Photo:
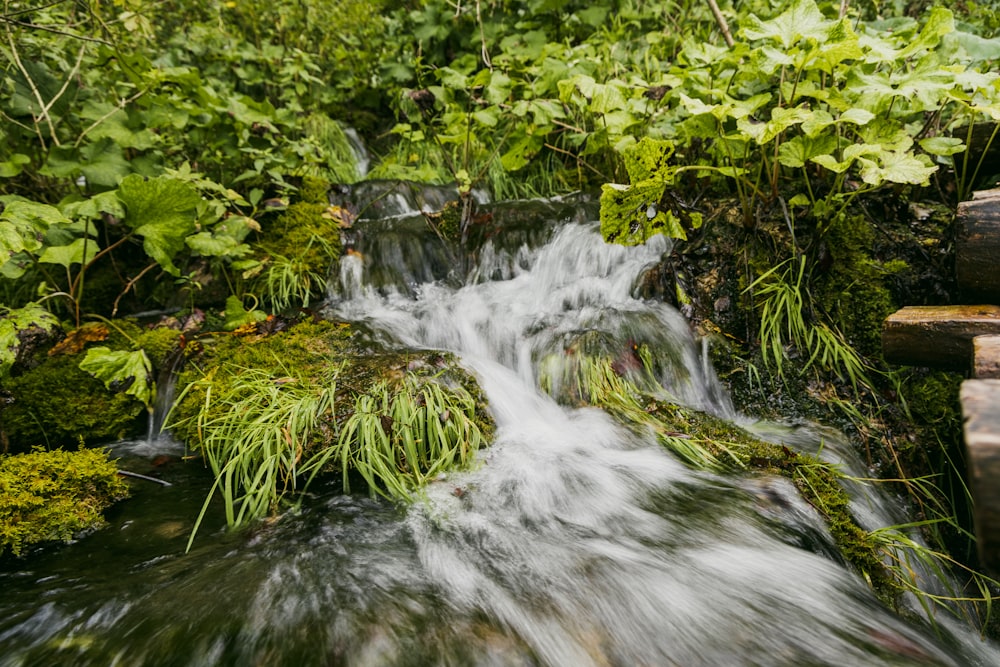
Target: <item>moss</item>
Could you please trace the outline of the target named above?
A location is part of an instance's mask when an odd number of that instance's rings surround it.
[[[153,366],[154,370],[162,370],[166,364],[169,357],[175,353],[178,348],[182,334],[179,330],[163,327],[159,327],[143,331],[135,337],[135,346],[145,351]]]
[[[340,257],[342,246],[338,222],[327,216],[328,204],[303,201],[290,205],[274,223],[265,227],[263,239],[256,246],[264,267],[253,283],[253,287],[277,312],[296,306],[307,306],[311,298],[319,294],[323,288],[331,267]]]
[[[828,265],[826,273],[816,278],[816,301],[828,314],[858,351],[867,356],[879,356],[881,349],[881,327],[884,320],[894,309],[893,299],[885,277],[901,268],[897,265],[887,268],[876,262],[873,256],[875,237],[874,228],[864,216],[840,215],[833,220],[824,236],[826,256],[821,256],[817,262],[818,269]]]
[[[117,473],[115,465],[102,450],[84,449],[77,451],[36,451],[26,454],[0,457],[0,556],[9,551],[18,557],[26,547],[52,541],[69,541],[83,532],[93,530],[105,524],[101,513],[113,503],[128,496],[128,485]]]
[[[101,381],[78,367],[87,346],[93,344],[106,346],[114,350],[144,349],[153,364],[154,372],[162,369],[168,355],[177,348],[181,332],[165,328],[145,330],[133,321],[125,319],[91,323],[71,332],[55,347],[38,348],[29,369],[5,382],[3,388],[11,394],[12,402],[0,411],[0,431],[10,451],[23,452],[36,445],[44,444],[49,447],[69,446],[81,442],[92,444],[136,436],[144,431],[147,417],[145,406],[127,394],[109,391]]]
[[[329,205],[328,194],[330,187],[330,182],[320,177],[312,176],[304,176],[298,194],[301,202],[316,204]]]
[[[103,383],[79,368],[80,357],[76,355],[57,355],[45,359],[40,365],[5,383],[5,387],[13,397],[13,401],[0,412],[0,427],[12,451],[25,451],[32,446],[44,443],[49,447],[66,446],[77,442],[96,443],[129,437],[140,433],[147,412],[142,404],[124,393],[112,393],[105,388]]]

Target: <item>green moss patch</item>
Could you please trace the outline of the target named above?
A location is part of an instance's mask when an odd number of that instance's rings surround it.
[[[82,533],[104,526],[103,510],[128,495],[128,485],[117,473],[115,465],[102,450],[83,449],[78,451],[36,451],[26,454],[0,456],[0,555],[9,552],[16,556],[32,545],[54,541],[68,541]]]

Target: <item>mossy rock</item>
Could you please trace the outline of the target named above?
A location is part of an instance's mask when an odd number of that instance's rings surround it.
[[[129,320],[114,320],[109,325],[97,324],[74,330],[60,343],[63,349],[48,347],[38,349],[29,369],[8,379],[4,384],[11,401],[0,409],[0,432],[7,450],[14,452],[25,452],[39,444],[50,448],[107,442],[136,436],[144,432],[149,415],[144,404],[126,393],[111,390],[102,382],[79,367],[87,347],[97,344],[116,350],[144,349],[153,364],[154,374],[163,367],[170,352],[176,349],[181,332],[168,329],[145,330]]]
[[[41,451],[0,457],[0,556],[8,552],[18,557],[29,546],[54,541],[69,541],[83,533],[102,527],[105,523],[102,513],[108,506],[128,496],[129,486],[117,473],[116,466],[102,449],[82,449],[78,451]]]
[[[366,336],[347,323],[309,320],[286,328],[263,322],[244,334],[205,339],[178,379],[179,399],[173,407],[169,427],[174,435],[202,454],[217,475],[227,478],[222,491],[233,525],[277,511],[284,502],[295,502],[301,491],[317,473],[339,473],[345,492],[354,484],[395,500],[406,500],[410,494],[439,474],[469,465],[477,448],[490,440],[494,426],[476,379],[460,367],[452,354],[428,350],[390,350],[373,348]]]
[[[269,303],[274,311],[279,312],[295,307],[306,307],[324,288],[331,269],[339,259],[342,248],[339,223],[329,212],[329,204],[321,202],[302,201],[291,204],[273,223],[265,225],[263,237],[255,246],[261,261],[261,268],[252,281],[252,288]]]

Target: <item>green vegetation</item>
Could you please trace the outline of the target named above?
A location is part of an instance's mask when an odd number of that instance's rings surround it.
[[[896,3],[756,0],[721,7],[728,33],[701,0],[655,3],[642,0],[475,2],[220,2],[91,2],[5,3],[0,16],[0,303],[0,385],[15,401],[0,409],[3,448],[110,439],[136,430],[178,334],[118,324],[100,336],[93,329],[101,319],[167,309],[228,333],[192,346],[174,428],[213,465],[233,523],[271,511],[284,498],[294,504],[317,469],[356,475],[375,492],[401,498],[444,465],[467,460],[456,443],[487,439],[488,421],[471,379],[434,380],[438,365],[421,352],[417,372],[397,360],[365,355],[338,326],[299,324],[291,334],[280,316],[314,304],[341,253],[341,233],[357,213],[328,206],[328,188],[361,179],[345,128],[354,126],[374,153],[370,176],[454,185],[458,199],[426,219],[442,238],[467,244],[475,218],[472,191],[481,187],[498,199],[600,191],[602,232],[609,242],[637,244],[660,232],[679,240],[670,259],[668,297],[692,310],[698,326],[721,342],[720,369],[746,405],[789,406],[852,426],[873,467],[891,472],[925,517],[924,531],[957,554],[969,551],[954,416],[915,425],[927,460],[890,433],[906,420],[906,402],[936,404],[954,383],[892,372],[879,360],[878,324],[907,298],[948,298],[944,264],[925,250],[948,248],[949,213],[933,224],[910,218],[909,203],[948,208],[997,176],[985,156],[1000,127],[1000,16],[971,1],[948,9],[925,2]],[[748,466],[737,438],[712,429],[690,438],[693,419],[625,386],[600,362],[578,370],[606,396],[577,396],[656,432],[691,465],[724,470]],[[837,498],[808,490],[832,488],[823,465],[769,450],[749,455],[792,477],[849,550],[850,525]],[[45,355],[64,331],[80,340],[68,354]],[[920,479],[948,469],[937,489]],[[385,419],[416,424],[415,430],[387,428]],[[226,412],[255,416],[240,425]],[[439,450],[410,451],[411,440]],[[877,570],[857,555],[859,571]]]
[[[85,532],[99,528],[105,523],[101,513],[112,504],[128,496],[128,484],[118,475],[114,462],[109,460],[105,452],[93,449],[82,449],[78,451],[52,450],[0,457],[0,556],[8,552],[20,557],[24,550],[38,544],[54,541],[69,541]]]
[[[296,506],[318,473],[339,473],[344,491],[351,491],[352,478],[373,493],[401,502],[442,473],[470,465],[475,452],[489,441],[493,426],[475,382],[449,355],[425,351],[358,355],[349,325],[329,322],[305,323],[272,334],[252,333],[207,342],[178,380],[183,389],[173,409],[171,428],[203,456],[218,478],[204,507],[218,491],[224,500],[229,524],[236,526],[267,515],[286,505]]]

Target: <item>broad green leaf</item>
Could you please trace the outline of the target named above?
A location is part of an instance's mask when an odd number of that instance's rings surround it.
[[[44,263],[57,264],[68,268],[75,264],[87,264],[96,256],[100,249],[98,243],[95,239],[83,238],[77,238],[66,245],[47,246],[39,257],[39,262]]]
[[[802,108],[785,109],[780,107],[775,107],[772,111],[772,119],[766,123],[756,122],[749,118],[742,118],[737,121],[737,126],[741,132],[754,139],[757,144],[763,145],[768,143],[794,125],[799,124],[810,118],[811,112]]]
[[[104,138],[95,142],[87,144],[80,149],[79,154],[81,161],[78,167],[80,172],[90,184],[111,188],[115,186],[122,178],[132,172],[131,166],[125,157],[122,148],[109,138]]]
[[[838,21],[830,28],[826,42],[810,52],[804,70],[819,69],[831,75],[837,66],[846,61],[859,59],[864,56],[864,51],[860,48],[858,37],[852,27],[849,19],[845,18]]]
[[[622,89],[623,84],[619,82],[611,82],[607,84],[596,84],[593,89],[589,109],[596,114],[606,114],[624,109],[626,105],[626,99]]]
[[[49,205],[23,200],[8,202],[0,215],[0,260],[5,261],[12,256],[23,251],[33,253],[42,248],[44,235],[52,225],[72,222],[56,208]]]
[[[513,143],[510,147],[500,158],[501,164],[507,172],[516,172],[529,164],[531,160],[543,146],[544,140],[542,137],[531,134],[522,137]]]
[[[204,231],[186,237],[185,242],[188,247],[197,254],[206,257],[241,258],[251,253],[250,247],[246,244],[240,242],[230,235],[217,235]]]
[[[8,160],[0,163],[0,178],[11,178],[21,173],[25,165],[30,164],[30,157],[24,154],[18,153],[13,153]]]
[[[748,40],[772,39],[777,41],[786,49],[805,39],[826,40],[831,22],[826,19],[813,0],[793,0],[791,6],[783,13],[768,21],[763,21],[754,14],[750,14],[740,32]]]
[[[636,183],[642,181],[653,179],[669,182],[671,178],[671,172],[668,162],[675,149],[674,142],[667,140],[659,140],[645,137],[636,144],[625,150],[623,157],[626,169],[631,182]]]
[[[507,101],[510,95],[512,85],[510,77],[498,70],[494,70],[491,74],[490,80],[485,92],[486,99],[492,104],[501,104]]]
[[[143,245],[146,253],[171,275],[178,276],[181,272],[173,263],[173,257],[184,248],[184,238],[194,231],[195,212],[201,197],[189,183],[167,177],[148,179],[135,175],[131,175],[122,180],[118,190],[118,197],[126,207],[125,224],[133,229],[135,233],[143,238]]]
[[[147,408],[151,408],[155,392],[155,386],[152,376],[152,364],[143,350],[131,351],[113,351],[106,347],[99,346],[89,348],[86,355],[79,365],[80,369],[94,376],[103,382],[110,391],[122,391],[142,402]]]
[[[695,229],[701,226],[703,217],[698,213],[685,213],[680,217],[667,207],[662,205],[667,184],[660,180],[646,180],[631,185],[603,184],[600,204],[601,233],[606,241],[624,245],[642,245],[650,238],[661,233],[673,238],[687,239],[687,229]]]
[[[950,156],[961,152],[965,150],[965,145],[963,141],[953,137],[937,136],[923,139],[919,141],[919,144],[927,153],[940,156]]]
[[[862,180],[871,185],[879,185],[886,182],[926,185],[931,174],[936,171],[937,167],[929,163],[929,159],[924,156],[915,156],[911,153],[899,151],[880,151],[874,160],[863,158],[858,159],[862,165],[861,174]]]
[[[908,58],[922,50],[935,48],[943,36],[954,31],[954,18],[951,11],[939,6],[931,9],[927,20],[918,36],[896,54],[896,60],[902,60]]]
[[[837,148],[837,138],[829,133],[814,138],[800,135],[782,143],[779,148],[778,155],[779,162],[783,165],[792,168],[800,168],[805,166],[806,162],[820,155],[832,155]]]

